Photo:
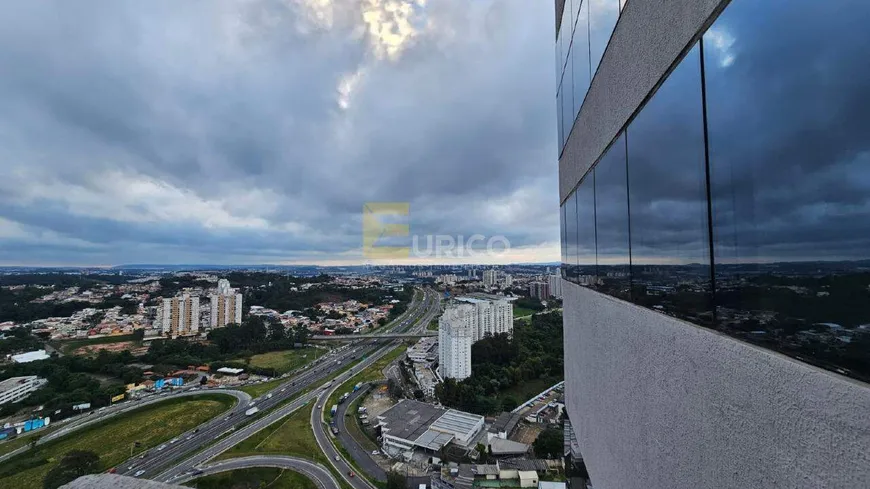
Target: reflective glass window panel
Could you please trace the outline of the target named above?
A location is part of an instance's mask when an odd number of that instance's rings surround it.
[[[574,96],[573,105],[573,109],[575,116],[579,112],[586,94],[589,88],[591,78],[589,60],[589,25],[588,8],[589,0],[584,0],[579,8],[577,16],[577,23],[575,28],[572,54],[573,90]]]
[[[589,28],[591,72],[594,75],[605,50],[618,19],[620,11],[619,0],[586,0],[589,4]]]
[[[631,300],[644,306],[700,324],[710,324],[712,320],[710,300],[711,285],[706,190],[706,179],[699,49],[696,45],[668,77],[628,127],[626,135],[629,183],[631,236],[632,286]]]
[[[558,141],[559,155],[561,155],[562,147],[563,149],[565,139],[564,134],[564,128],[562,116],[562,87],[560,86],[557,93],[556,104],[558,135]]]
[[[581,183],[576,192],[577,216],[577,262],[578,266],[577,275],[578,284],[589,286],[595,285],[597,276],[596,265],[595,204],[594,171],[590,171]]]
[[[563,78],[562,109],[563,133],[562,146],[570,136],[571,131],[575,117],[575,113],[573,110],[573,94],[571,89],[573,80],[573,74],[571,71],[572,63],[570,57]]]
[[[561,267],[563,279],[565,276],[565,266],[567,262],[567,249],[565,221],[565,204],[560,205],[560,233],[561,255]]]
[[[576,282],[578,277],[577,268],[577,199],[575,190],[571,195],[565,204],[566,237],[567,263],[567,278],[572,281]]]
[[[727,7],[703,37],[704,47],[716,273],[717,324],[724,332],[839,372],[870,381],[870,110],[870,65],[866,54],[870,41],[870,3],[852,0],[802,1],[770,0],[763,2],[736,1]]]
[[[626,299],[630,297],[629,209],[625,138],[621,135],[611,146],[595,167],[595,179],[596,244],[597,254],[598,288],[604,293]]]

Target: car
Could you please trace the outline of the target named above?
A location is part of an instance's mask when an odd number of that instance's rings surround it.
[[[140,459],[144,459],[146,457],[147,453],[147,452],[139,456]]]
[[[379,451],[378,450],[374,450],[370,453],[373,455],[378,455],[379,453]]]
[[[322,407],[322,404],[318,404],[317,407],[319,409],[323,408]]]
[[[134,477],[138,477],[145,473],[145,471],[143,470],[138,470],[138,471],[134,473]]]
[[[279,391],[282,392],[286,391],[286,388],[283,388]]]
[[[164,450],[167,446],[168,445],[164,444],[162,445],[156,450],[160,451]]]
[[[340,461],[340,457],[339,455],[335,455],[334,459],[336,460],[334,461]]]
[[[352,471],[349,471],[348,474],[352,479],[355,475],[356,474]]]
[[[173,444],[177,442],[178,440],[179,439],[175,438],[171,440],[170,443],[171,444]]]
[[[134,466],[135,465],[132,465],[128,467],[128,470],[132,470]]]
[[[188,435],[190,436],[186,437],[186,440],[191,440],[193,437],[193,435]]]

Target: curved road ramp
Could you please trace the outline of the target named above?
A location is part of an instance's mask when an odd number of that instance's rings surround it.
[[[168,489],[185,487],[180,485],[196,478],[233,470],[261,467],[277,468],[292,470],[301,474],[312,480],[319,489],[339,489],[339,484],[326,467],[305,459],[286,456],[251,456],[225,460],[202,466],[199,470],[185,475],[176,479],[173,483],[165,483],[114,474],[95,474],[83,476],[61,487],[62,489]]]

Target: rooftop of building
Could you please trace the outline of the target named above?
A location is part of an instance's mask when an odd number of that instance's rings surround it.
[[[17,377],[13,377],[0,381],[0,392],[8,390],[13,388],[29,380],[31,381],[37,379],[37,376],[21,376]]]
[[[403,400],[379,416],[389,429],[388,435],[411,441],[415,440],[425,433],[434,422],[446,411],[434,405],[412,400]]]
[[[441,431],[452,433],[465,433],[470,434],[479,424],[483,418],[482,416],[450,409],[443,414],[436,422],[432,424],[431,429]]]

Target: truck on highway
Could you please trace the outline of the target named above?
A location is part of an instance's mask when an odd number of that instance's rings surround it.
[[[330,411],[331,415],[334,416],[336,415],[338,407],[337,405],[333,405]]]
[[[353,388],[353,392],[355,392],[359,390],[362,386],[362,384],[360,383],[356,383]]]
[[[273,396],[272,392],[271,394],[270,392],[266,397],[268,398],[266,399],[271,399]]]
[[[244,412],[246,416],[251,416],[255,414],[259,411],[259,408],[257,407],[253,407]]]

